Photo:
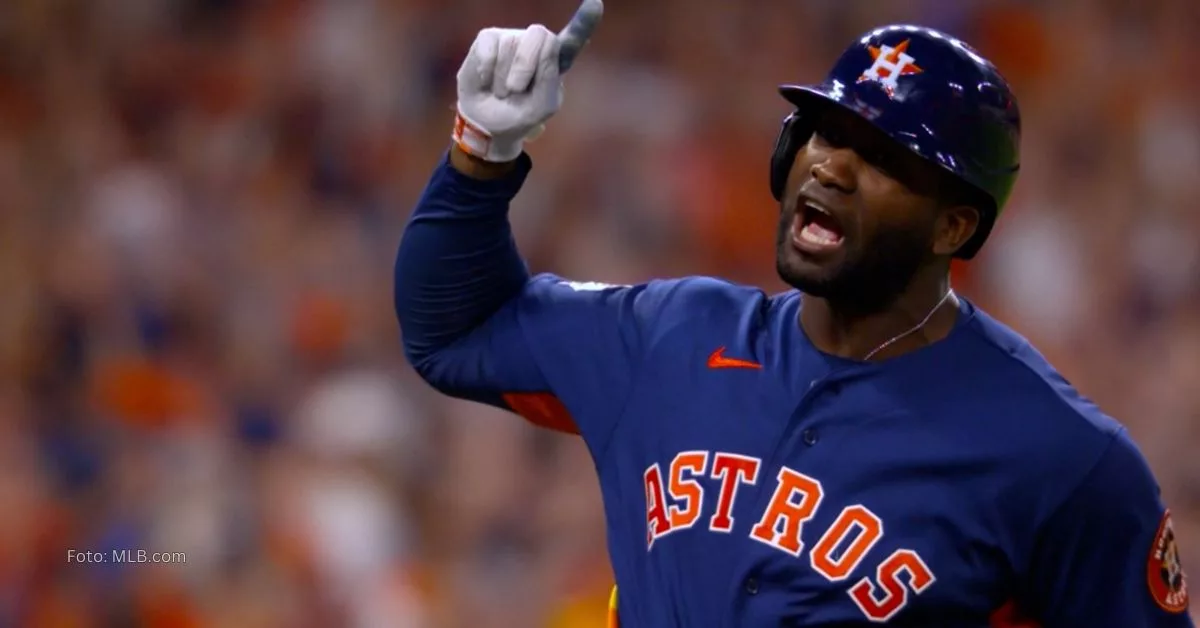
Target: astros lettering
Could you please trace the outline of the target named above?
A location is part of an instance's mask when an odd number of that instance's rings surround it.
[[[707,531],[717,533],[733,533],[736,525],[732,512],[741,485],[757,485],[762,464],[759,458],[724,452],[686,451],[676,455],[668,466],[666,476],[657,462],[643,473],[647,510],[647,551],[651,551],[656,541],[675,532],[696,527],[705,509],[705,486],[700,480],[717,480],[716,506],[707,520]],[[804,525],[814,517],[826,497],[820,481],[784,466],[777,473],[771,496],[757,521],[746,526],[749,537],[797,558],[803,555],[806,548],[801,538]],[[857,504],[845,507],[808,552],[809,563],[815,571],[831,582],[843,582],[860,566],[884,533],[884,522],[865,505]],[[936,581],[935,575],[914,550],[898,549],[877,564],[874,578],[863,577],[848,589],[847,594],[871,621],[886,622],[907,605],[910,595],[922,593]]]

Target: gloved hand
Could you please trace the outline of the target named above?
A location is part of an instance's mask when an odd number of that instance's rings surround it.
[[[501,163],[514,160],[522,153],[524,143],[540,135],[546,121],[559,110],[563,99],[562,73],[567,70],[598,24],[603,11],[602,0],[584,0],[563,32],[556,34],[539,24],[523,29],[486,28],[479,32],[457,74],[457,116],[452,137],[461,150],[485,161]]]

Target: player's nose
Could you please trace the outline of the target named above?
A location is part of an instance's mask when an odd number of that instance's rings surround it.
[[[855,152],[848,148],[832,148],[819,152],[810,169],[811,176],[824,187],[835,188],[846,193],[853,193],[856,188],[856,173],[861,161]]]

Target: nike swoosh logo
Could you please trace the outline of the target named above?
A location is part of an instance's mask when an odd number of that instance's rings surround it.
[[[710,369],[735,368],[761,369],[762,365],[756,362],[733,358],[728,358],[724,356],[725,346],[717,348],[708,358],[707,365]]]

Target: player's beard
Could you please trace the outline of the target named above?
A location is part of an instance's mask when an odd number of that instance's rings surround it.
[[[791,239],[792,217],[791,212],[781,212],[777,242],[776,268],[782,281],[808,295],[826,299],[835,307],[855,316],[877,313],[891,305],[910,284],[920,268],[928,261],[932,254],[932,231],[928,224],[919,223],[880,229],[869,240],[862,242],[844,241],[845,252],[842,259],[831,266],[814,271],[798,268],[789,262],[790,256],[798,254],[792,249]]]

